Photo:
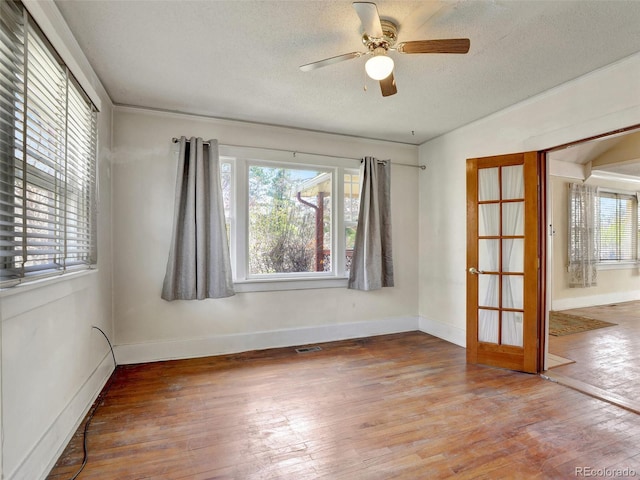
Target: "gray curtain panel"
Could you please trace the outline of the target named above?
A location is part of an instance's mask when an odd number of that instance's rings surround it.
[[[381,162],[372,157],[365,157],[361,169],[360,207],[353,255],[349,279],[348,288],[367,291],[394,286],[394,280],[392,254],[392,239],[390,189],[390,161]]]
[[[202,138],[193,137],[189,140],[181,136],[179,143],[180,149],[177,173],[173,233],[162,293],[162,298],[169,301],[228,297],[234,295],[232,276],[220,181],[220,171],[217,140],[210,140],[207,146]]]

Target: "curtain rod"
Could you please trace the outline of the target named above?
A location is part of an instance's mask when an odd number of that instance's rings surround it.
[[[270,148],[265,148],[265,149],[277,151],[281,152],[292,153],[293,157],[296,157],[296,154],[302,154],[327,157],[341,159],[349,159],[353,160],[362,161],[362,158],[358,158],[339,156],[327,154],[320,154],[311,152],[297,151],[293,151],[284,149]],[[415,165],[407,164],[403,163],[391,162],[392,165],[404,166],[418,168],[422,170],[426,169],[426,165]],[[227,147],[250,148],[263,148],[261,147],[249,147],[241,145],[227,144],[220,144],[218,145]],[[180,140],[176,137],[173,137],[172,142],[177,144]],[[209,145],[209,141],[204,141],[203,144],[205,145]],[[391,160],[380,160],[380,162],[385,163]],[[187,139],[187,143],[191,140]]]

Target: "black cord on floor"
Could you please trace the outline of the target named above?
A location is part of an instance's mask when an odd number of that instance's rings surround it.
[[[114,368],[117,367],[117,363],[115,357],[114,350],[110,341],[108,337],[104,331],[98,327],[96,326],[92,326],[92,328],[97,330],[100,331],[105,338],[109,345],[113,360],[114,364]]]
[[[107,385],[102,391],[94,403],[92,410],[85,424],[83,432],[83,461],[77,472],[69,480],[76,480],[86,465],[88,460],[87,437],[88,429],[93,418],[98,408],[102,405],[107,394],[110,389],[113,382],[114,375],[111,376]],[[117,364],[112,344],[104,331],[95,325],[91,327],[99,331],[100,331],[107,341],[109,345],[114,363],[114,368],[116,368]]]

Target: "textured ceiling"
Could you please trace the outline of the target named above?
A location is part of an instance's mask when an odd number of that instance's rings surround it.
[[[394,55],[398,94],[383,99],[377,83],[366,78],[363,57],[304,73],[297,66],[344,53],[364,50],[360,38],[360,22],[349,1],[252,1],[60,0],[56,3],[115,104],[131,105],[418,144],[593,70],[640,51],[640,1],[517,1],[485,0],[450,2],[432,1],[377,1],[379,16],[400,22],[399,41],[466,37],[472,40],[468,55]]]

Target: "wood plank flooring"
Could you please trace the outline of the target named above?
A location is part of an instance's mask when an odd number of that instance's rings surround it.
[[[110,388],[89,429],[89,460],[79,479],[169,479],[173,480],[238,479],[478,479],[562,479],[576,477],[576,468],[630,468],[640,476],[640,416],[536,376],[493,368],[466,364],[464,349],[423,333],[415,332],[322,344],[322,351],[300,354],[287,348],[233,355],[118,367]],[[82,456],[81,427],[47,478],[54,480],[69,478],[80,464]]]
[[[575,363],[554,368],[551,372],[562,375],[606,391],[640,405],[640,301],[565,310],[567,312],[616,323],[614,326],[559,337],[549,336],[549,352],[575,361]]]

